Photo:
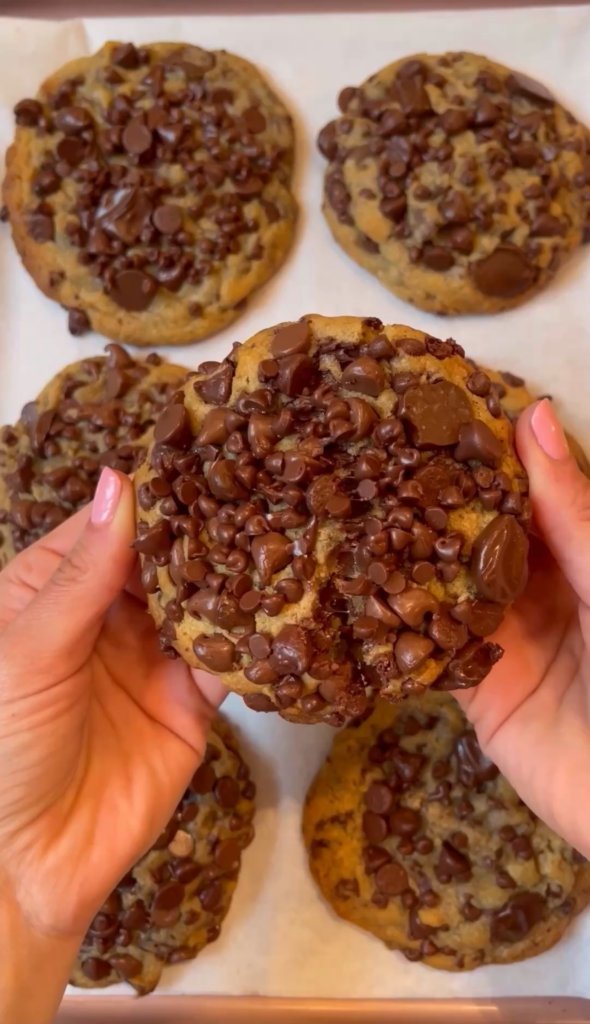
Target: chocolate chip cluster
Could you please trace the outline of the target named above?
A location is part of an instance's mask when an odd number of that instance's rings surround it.
[[[195,957],[205,945],[217,939],[237,882],[242,851],[252,842],[255,786],[227,726],[217,720],[210,735],[204,759],[166,828],[150,850],[120,882],[92,921],[79,954],[73,978],[75,984],[111,984],[123,980],[130,982],[142,995],[152,991],[158,982],[163,964],[175,964]]]
[[[489,963],[508,963],[541,953],[559,940],[574,917],[590,900],[590,870],[587,862],[530,811],[481,748],[460,707],[446,695],[431,692],[397,706],[379,700],[370,716],[338,732],[329,754],[307,794],[303,815],[303,833],[313,877],[339,916],[363,928],[406,957],[444,970],[470,970]]]
[[[408,946],[402,951],[412,961],[438,956],[450,959],[455,970],[495,961],[494,947],[510,946],[523,941],[535,926],[555,914],[571,917],[577,903],[551,875],[544,864],[545,848],[551,846],[542,826],[536,830],[536,818],[524,806],[480,748],[474,731],[466,726],[458,733],[435,714],[424,714],[416,704],[409,712],[403,711],[392,724],[380,732],[365,753],[364,763],[370,782],[365,791],[362,824],[365,845],[363,851],[364,867],[372,885],[371,903],[378,909],[386,909],[393,899],[406,913]],[[451,886],[457,913],[449,916],[445,890]],[[577,854],[564,844],[563,856],[575,865]],[[429,732],[445,733],[442,743],[429,743]],[[462,923],[481,925],[471,933],[473,944],[469,942],[469,928],[462,929]],[[348,890],[359,893],[357,881],[348,883]],[[457,949],[453,945],[453,933],[458,935]],[[340,892],[347,889],[345,879],[340,884]],[[432,913],[440,907],[440,917]]]
[[[520,593],[526,580],[529,504],[525,475],[512,449],[512,433],[488,377],[465,362],[461,346],[376,320],[311,316],[258,334],[221,363],[205,363],[157,422],[148,460],[136,476],[139,524],[136,547],[143,557],[143,579],[165,651],[218,674],[255,710],[280,712],[299,721],[326,721],[336,725],[365,711],[368,696],[377,691],[395,697],[433,685],[447,690],[478,685],[501,655],[501,647],[484,639],[500,626],[506,605]]]
[[[379,267],[369,257],[380,256],[398,267],[378,274],[391,289],[421,307],[442,313],[491,312],[519,301],[554,273],[566,252],[581,242],[590,204],[590,135],[541,83],[472,54],[451,53],[444,56],[412,58],[389,65],[357,88],[347,87],[339,94],[340,117],[323,127],[318,137],[318,148],[329,163],[325,181],[325,200],[336,237],[350,250],[368,254],[367,267],[377,273]],[[439,292],[429,271],[441,275]]]
[[[163,44],[137,48],[131,44],[109,44],[94,57],[75,63],[78,73],[48,81],[37,99],[24,99],[16,105],[17,138],[10,161],[25,159],[33,166],[30,189],[18,209],[9,167],[6,197],[16,243],[26,256],[28,238],[42,247],[40,254],[24,261],[36,277],[38,260],[42,261],[43,289],[66,305],[77,294],[81,305],[70,309],[69,330],[80,335],[92,325],[118,339],[138,343],[186,341],[202,337],[236,316],[235,306],[280,263],[276,252],[284,245],[278,235],[294,218],[294,204],[287,189],[294,155],[290,117],[253,67],[228,54]],[[121,318],[120,310],[137,315],[151,308],[156,297],[169,306],[169,320],[155,337]],[[102,306],[95,301],[97,286],[103,296]],[[177,331],[168,339],[166,325]]]
[[[0,561],[5,562],[75,513],[92,499],[102,467],[108,466],[130,474],[144,457],[145,449],[142,439],[185,378],[187,371],[183,368],[165,364],[155,352],[143,360],[135,360],[118,344],[109,344],[106,356],[82,361],[68,367],[48,384],[37,400],[26,404],[18,424],[0,429],[0,471],[2,482],[0,509]]]

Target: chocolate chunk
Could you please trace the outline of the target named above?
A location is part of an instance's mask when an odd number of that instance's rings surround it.
[[[149,226],[153,205],[145,191],[136,186],[126,186],[121,188],[105,192],[96,210],[96,224],[102,228],[108,234],[123,241],[126,245],[130,245],[139,240],[142,231]]]
[[[210,466],[206,477],[208,485],[214,497],[224,501],[233,501],[248,498],[248,493],[236,477],[236,464],[235,460],[219,459]]]
[[[255,106],[251,106],[244,110],[241,116],[242,121],[245,125],[247,131],[251,134],[259,134],[264,132],[267,123],[265,117],[262,113],[259,108]]]
[[[111,973],[111,968],[109,962],[96,957],[88,957],[82,961],[82,973],[93,982],[100,981],[108,977]]]
[[[156,556],[168,555],[174,538],[168,520],[164,519],[150,527],[139,537],[134,541],[133,546],[138,552],[152,558]]]
[[[218,406],[222,406],[226,404],[230,398],[232,390],[232,385],[234,373],[234,367],[229,363],[223,363],[220,367],[215,370],[211,375],[202,380],[197,381],[193,386],[195,391],[206,403]]]
[[[42,244],[54,240],[55,234],[55,227],[54,220],[52,215],[35,212],[29,216],[27,223],[27,228],[29,236],[36,242]]]
[[[502,458],[502,445],[485,422],[477,419],[461,427],[459,434],[459,443],[455,449],[454,454],[455,459],[462,462],[476,460],[487,466],[494,468],[500,465]]]
[[[450,251],[440,246],[425,244],[422,250],[421,257],[423,263],[430,269],[439,272],[444,272],[450,269],[455,263],[455,259]]]
[[[228,439],[230,432],[226,426],[227,412],[228,410],[224,408],[217,408],[209,411],[206,415],[195,439],[195,444],[200,446],[215,445],[223,445]]]
[[[155,227],[164,235],[173,235],[181,230],[183,222],[182,211],[180,207],[170,204],[158,206],[152,216],[152,221]]]
[[[285,325],[277,330],[271,342],[270,349],[274,359],[280,359],[289,356],[308,353],[311,345],[311,338],[309,324],[304,321]]]
[[[438,207],[445,221],[450,224],[455,225],[465,225],[471,220],[471,211],[468,199],[463,192],[456,191],[452,191],[445,196],[440,202]]]
[[[535,925],[542,921],[546,910],[546,900],[541,894],[530,891],[516,893],[502,908],[492,914],[490,924],[490,933],[492,941],[500,943],[511,943],[518,942],[524,939]]]
[[[493,763],[482,751],[473,729],[467,729],[455,741],[454,750],[457,760],[459,782],[469,788],[476,788],[486,782],[491,781],[499,775],[499,771]]]
[[[193,641],[193,650],[197,658],[209,669],[214,673],[231,671],[234,666],[234,644],[228,639],[219,635],[199,636]]]
[[[536,272],[534,268],[529,262],[523,251],[515,246],[504,244],[500,244],[491,254],[470,264],[470,272],[475,285],[482,293],[491,297],[502,298],[511,298],[521,294],[526,291],[534,284],[536,277]]]
[[[400,806],[394,810],[389,819],[390,831],[394,835],[406,838],[411,837],[422,828],[422,820],[420,814],[412,808]]]
[[[158,419],[154,428],[154,439],[156,443],[166,444],[176,448],[184,448],[189,445],[193,438],[190,418],[184,404],[176,403],[170,405],[163,411]]]
[[[375,813],[381,815],[387,814],[393,808],[393,794],[391,789],[383,783],[377,782],[373,782],[365,794],[365,802],[368,808]]]
[[[140,64],[138,52],[135,46],[131,43],[116,45],[111,52],[110,59],[112,64],[123,68],[127,70],[135,70]]]
[[[467,110],[460,108],[449,108],[442,114],[441,119],[442,126],[447,135],[452,136],[460,133],[466,130],[469,125],[469,114]]]
[[[113,285],[109,293],[110,298],[125,310],[132,312],[142,312],[149,307],[157,291],[157,283],[152,277],[140,270],[131,269],[119,272],[115,278]]]
[[[214,786],[214,794],[219,805],[225,808],[234,808],[238,803],[241,795],[239,783],[232,776],[222,776],[216,782]]]
[[[397,81],[397,90],[402,110],[405,115],[411,117],[421,117],[431,115],[432,109],[428,93],[425,88],[422,76],[418,74],[408,77],[401,77],[398,72]]]
[[[440,852],[438,861],[435,867],[435,872],[439,881],[444,882],[450,881],[453,877],[463,881],[468,881],[471,877],[471,863],[468,856],[462,853],[453,845],[448,841],[443,841]]]
[[[212,791],[216,778],[215,771],[211,765],[204,763],[198,768],[193,776],[190,786],[193,792],[199,795],[203,795]]]
[[[301,354],[295,354],[279,359],[278,387],[281,392],[289,397],[295,397],[311,384],[314,371],[314,364],[308,356]]]
[[[478,592],[485,600],[502,604],[513,601],[524,589],[528,576],[527,556],[528,552],[528,544],[524,532],[513,516],[504,514],[493,519],[478,536],[473,546],[471,569]]]
[[[35,127],[43,116],[43,107],[39,101],[32,99],[24,99],[16,104],[14,111],[17,125],[28,127]]]
[[[448,381],[442,380],[431,384],[427,383],[409,388],[403,396],[399,416],[409,426],[413,443],[419,447],[451,445],[459,440],[461,427],[470,422],[473,417],[468,397],[460,387]]]
[[[371,844],[379,844],[387,837],[388,831],[388,826],[385,818],[368,809],[363,815],[363,830],[364,834]]]
[[[126,980],[132,979],[141,973],[143,966],[141,961],[137,958],[129,954],[117,954],[110,957],[108,961],[110,965],[120,976]]]
[[[500,627],[504,617],[504,609],[502,605],[476,600],[465,599],[454,606],[451,610],[452,617],[466,625],[475,636],[484,637],[491,635]]]
[[[76,337],[81,336],[87,332],[91,327],[89,319],[85,311],[81,309],[70,309],[68,312],[68,329],[71,334]]]
[[[262,584],[266,586],[270,583],[274,574],[284,568],[292,561],[291,544],[284,535],[276,532],[271,532],[254,537],[251,546],[251,553]]]
[[[153,136],[151,131],[143,122],[142,118],[133,118],[125,127],[122,134],[122,144],[127,153],[133,156],[140,156],[148,152],[153,143]]]
[[[283,627],[272,643],[272,653],[269,660],[271,665],[279,675],[294,675],[299,676],[308,671],[313,657],[314,652],[310,634],[301,627],[294,625],[288,625]]]
[[[499,645],[477,641],[473,641],[468,644],[452,659],[447,668],[445,675],[434,684],[436,689],[447,690],[471,688],[478,685],[489,673],[494,665],[503,656],[503,650]]]
[[[391,606],[404,622],[414,629],[418,629],[423,623],[426,614],[436,613],[440,607],[437,599],[429,590],[419,588],[406,589],[401,593],[391,597],[390,602]]]
[[[337,155],[338,147],[336,136],[336,121],[332,121],[325,125],[320,131],[317,138],[317,146],[320,152],[326,159],[331,160]]]
[[[434,644],[430,639],[413,632],[407,631],[401,633],[397,639],[394,652],[398,667],[402,673],[408,675],[420,669],[434,649]]]
[[[90,112],[85,108],[78,106],[68,106],[57,111],[54,117],[55,127],[67,136],[80,134],[82,132],[93,128],[94,123]]]
[[[380,395],[385,386],[385,374],[379,363],[375,360],[368,356],[361,356],[356,359],[345,368],[341,380],[343,386],[347,389],[374,397]]]
[[[375,885],[379,891],[389,896],[399,896],[408,886],[408,877],[407,873],[403,867],[394,860],[380,868],[375,875]]]
[[[279,709],[270,698],[263,694],[244,694],[243,700],[247,707],[254,711],[267,713],[270,712],[277,712]]]
[[[506,86],[510,92],[516,95],[521,95],[540,102],[544,105],[554,103],[555,99],[552,93],[542,84],[526,75],[517,72],[513,72],[506,78]]]
[[[76,167],[82,160],[87,152],[87,145],[83,140],[75,137],[65,137],[57,144],[56,151],[57,155],[60,161],[64,161],[72,167]]]

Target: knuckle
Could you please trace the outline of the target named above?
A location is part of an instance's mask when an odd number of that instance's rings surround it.
[[[52,581],[55,587],[62,589],[68,589],[79,585],[85,582],[91,577],[92,569],[90,558],[88,553],[82,546],[75,546],[61,562],[53,575]]]

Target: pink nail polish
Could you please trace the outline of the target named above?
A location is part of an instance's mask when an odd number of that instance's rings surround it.
[[[566,437],[549,399],[544,399],[537,404],[531,418],[531,425],[538,444],[549,457],[555,460],[562,460],[568,457],[569,449]]]
[[[121,493],[121,481],[117,474],[112,469],[105,467],[102,471],[92,504],[91,518],[92,524],[103,526],[111,522],[114,517]]]

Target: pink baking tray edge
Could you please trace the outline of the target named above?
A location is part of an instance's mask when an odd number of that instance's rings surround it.
[[[144,999],[121,997],[75,997],[64,1000],[54,1024],[128,1024],[135,1021],[144,1024],[183,1024],[197,1021],[201,1024],[291,1024],[332,1024],[337,1021],[346,1024],[384,1024],[389,1021],[410,1024],[484,1024],[584,1024],[590,1021],[590,1000],[566,997],[553,999],[523,998],[488,1000],[451,999],[447,1000],[339,1000],[271,998],[263,997],[151,996]]]

